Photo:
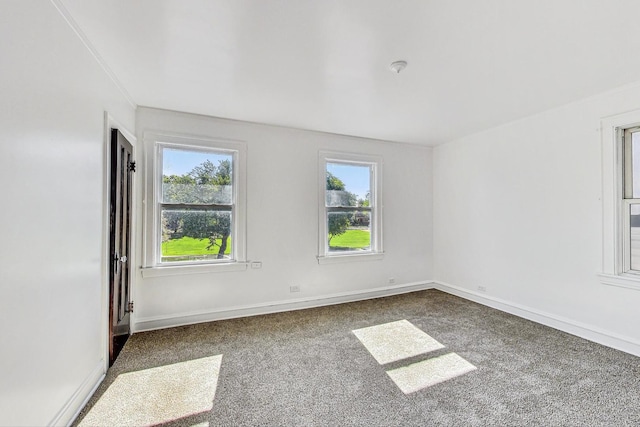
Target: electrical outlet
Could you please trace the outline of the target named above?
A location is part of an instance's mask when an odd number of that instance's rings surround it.
[[[292,293],[296,292],[300,292],[300,286],[298,285],[294,285],[290,286],[290,292]]]
[[[262,262],[256,261],[252,262],[251,263],[251,268],[254,269],[260,269],[262,266]]]
[[[478,286],[478,291],[485,293],[487,292],[487,288],[484,286]]]
[[[388,280],[388,284],[390,285],[394,285],[396,283],[395,278],[391,277],[393,278],[389,278]]]

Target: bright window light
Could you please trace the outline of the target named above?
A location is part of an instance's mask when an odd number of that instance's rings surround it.
[[[113,425],[124,426],[158,425],[210,411],[213,405],[222,359],[222,355],[208,357],[127,373],[119,375],[82,420],[79,426]]]
[[[468,373],[476,369],[476,367],[455,353],[451,353],[429,359],[396,369],[386,371],[389,376],[401,390],[405,394],[409,394]]]
[[[434,351],[445,347],[443,345],[415,326],[406,320],[402,320],[394,322],[388,323],[355,330],[353,332],[372,355],[380,364],[385,364]]]

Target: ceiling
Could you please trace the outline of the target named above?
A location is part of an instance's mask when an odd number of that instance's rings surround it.
[[[640,0],[152,0],[52,0],[63,7],[136,104],[221,117],[393,141],[434,145],[640,80],[640,24]],[[388,69],[391,61],[406,60],[409,66],[398,75]]]

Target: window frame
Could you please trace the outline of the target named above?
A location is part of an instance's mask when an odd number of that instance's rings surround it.
[[[144,139],[146,147],[145,187],[145,218],[143,254],[144,264],[142,270],[143,277],[148,277],[226,271],[246,270],[246,144],[242,141],[156,133],[145,133]],[[232,242],[231,259],[216,259],[163,262],[161,252],[162,233],[161,226],[161,214],[164,203],[162,199],[162,186],[163,164],[162,152],[163,148],[202,152],[227,153],[232,155],[232,228],[230,236]]]
[[[631,205],[640,203],[640,199],[633,199],[629,184],[632,180],[631,160],[631,132],[640,130],[640,110],[603,119],[601,123],[602,151],[602,172],[603,232],[602,268],[598,275],[602,284],[640,290],[640,270],[631,270]]]
[[[319,264],[356,261],[379,260],[384,257],[383,244],[383,210],[382,187],[382,170],[383,162],[380,156],[320,150],[319,154],[318,173],[318,226],[318,254],[317,259]],[[335,163],[349,165],[370,167],[370,221],[371,241],[370,250],[364,251],[330,252],[328,238],[328,216],[330,212],[343,210],[326,206],[326,175],[328,163]]]

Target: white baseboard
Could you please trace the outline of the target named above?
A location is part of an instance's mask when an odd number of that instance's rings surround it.
[[[514,303],[449,284],[434,280],[434,288],[450,294],[524,318],[568,333],[636,356],[640,356],[640,342],[628,337],[623,336],[589,325],[566,318]]]
[[[133,330],[139,332],[213,321],[266,314],[289,311],[357,301],[377,298],[433,288],[433,281],[419,282],[376,288],[360,291],[348,292],[312,297],[270,302],[261,304],[238,306],[208,311],[187,313],[168,316],[159,316],[136,319]]]
[[[97,388],[101,383],[105,376],[105,361],[101,360],[98,364],[86,378],[67,402],[63,408],[56,415],[48,425],[51,426],[69,426],[75,419],[94,393]]]

